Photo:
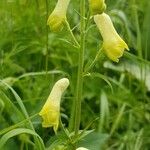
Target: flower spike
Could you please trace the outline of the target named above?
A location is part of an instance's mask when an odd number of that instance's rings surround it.
[[[53,87],[51,92],[47,100],[42,109],[39,113],[39,114],[43,119],[42,126],[47,128],[48,127],[53,127],[53,128],[56,134],[58,127],[59,123],[60,111],[60,105],[61,97],[62,95],[69,85],[69,80],[66,78],[61,78],[63,79],[58,80]]]
[[[113,61],[115,62],[119,62],[119,58],[122,57],[124,50],[125,49],[129,50],[128,46],[124,41],[118,34],[116,31],[110,18],[107,14],[104,13],[100,15],[95,15],[94,18],[94,20],[103,38],[103,48],[105,52],[108,57],[109,58]]]

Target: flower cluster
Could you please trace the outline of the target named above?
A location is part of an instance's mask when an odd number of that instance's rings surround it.
[[[119,35],[115,29],[112,22],[110,16],[105,13],[104,12],[106,8],[105,0],[89,0],[89,4],[92,15],[93,15],[94,21],[102,36],[103,40],[103,45],[102,47],[104,51],[108,58],[115,62],[118,62],[120,57],[122,57],[123,53],[125,49],[129,49],[127,44],[124,41]],[[42,118],[43,119],[42,126],[45,127],[53,127],[53,128],[56,134],[58,128],[60,115],[60,103],[62,95],[69,85],[69,81],[67,78],[63,78],[59,80],[58,80],[53,87],[51,92],[47,100],[39,114]],[[63,27],[65,22],[67,21],[66,16],[67,11],[70,0],[58,0],[58,1],[53,11],[50,15],[48,19],[47,23],[52,31],[58,31],[62,30]],[[85,148],[81,147],[76,150],[88,150]]]
[[[124,50],[127,49],[128,51],[128,46],[118,34],[114,27],[112,22],[109,16],[105,13],[104,12],[106,8],[105,0],[89,0],[89,5],[92,15],[94,15],[94,20],[103,38],[103,47],[104,51],[108,58],[115,62],[118,62],[120,57],[122,57]],[[47,23],[50,27],[51,30],[56,32],[62,30],[66,20],[67,22],[66,16],[67,10],[70,0],[58,0],[58,1],[53,11],[50,15],[48,19]]]

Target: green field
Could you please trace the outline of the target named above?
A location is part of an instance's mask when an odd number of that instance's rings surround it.
[[[42,0],[0,0],[0,150],[104,150],[150,150],[150,41],[150,3],[146,0],[59,0]]]

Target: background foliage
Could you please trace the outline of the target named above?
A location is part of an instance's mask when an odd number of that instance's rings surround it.
[[[65,27],[61,33],[52,33],[46,25],[47,17],[53,9],[56,3],[55,1],[37,0],[0,0],[0,77],[1,81],[0,86],[0,136],[2,136],[2,132],[9,127],[25,119],[24,114],[18,103],[19,99],[16,98],[15,93],[19,95],[30,117],[39,112],[49,94],[51,88],[57,79],[66,76],[70,79],[71,84],[64,97],[63,97],[61,109],[62,115],[62,121],[66,127],[68,126],[72,103],[74,99],[77,69],[77,50],[72,44],[69,33]],[[84,129],[89,123],[99,116],[99,118],[90,125],[90,129],[97,129],[95,135],[90,135],[93,139],[96,137],[103,138],[98,133],[105,133],[109,136],[103,145],[103,149],[111,150],[115,149],[122,150],[148,150],[150,146],[150,56],[150,44],[148,40],[150,37],[149,18],[150,20],[150,4],[145,0],[107,0],[107,12],[111,17],[117,30],[129,45],[130,51],[129,53],[126,52],[118,64],[110,62],[107,59],[103,62],[100,60],[85,78],[84,83],[83,103],[82,114],[81,129]],[[85,64],[89,64],[94,58],[96,53],[101,45],[100,36],[98,30],[92,20],[91,20],[87,28],[86,35],[86,43]],[[20,134],[16,137],[9,140],[5,146],[6,150],[14,146],[14,149],[20,149],[24,147],[32,147],[33,141],[32,132],[23,130],[26,134]],[[69,22],[77,39],[79,40],[79,0],[74,1],[72,0],[67,15]],[[41,121],[38,116],[31,120],[36,131],[41,137],[46,145],[48,146],[52,143],[54,134],[52,129],[42,129],[41,125]],[[28,128],[29,125],[26,121],[21,127]],[[8,84],[13,88],[14,94],[13,93]],[[88,143],[83,145],[88,147]]]

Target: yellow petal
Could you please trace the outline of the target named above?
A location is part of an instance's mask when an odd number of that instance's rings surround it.
[[[60,111],[60,103],[61,97],[64,91],[65,91],[69,84],[69,80],[67,78],[63,78],[59,80],[58,80],[53,87],[51,92],[46,102],[43,107],[39,113],[39,114],[42,118],[43,119],[42,126],[47,128],[48,127],[53,127],[53,128],[56,134],[58,127],[59,123]]]
[[[56,32],[61,31],[63,29],[65,21],[65,18],[63,16],[59,16],[55,14],[50,16],[49,16],[48,20],[47,25],[49,25],[49,26],[51,30],[51,31]]]
[[[104,13],[100,15],[95,15],[94,18],[94,20],[103,38],[103,47],[105,52],[108,57],[109,58],[113,61],[118,62],[120,57],[122,57],[125,49],[129,49],[127,45],[123,40],[118,34],[114,27],[112,22],[110,18],[107,14]]]
[[[49,102],[45,104],[41,111],[40,111],[39,115],[43,118],[42,127],[46,127],[45,128],[49,127],[53,127],[54,131],[56,132],[58,128],[59,120],[60,112],[60,108],[59,104],[58,106],[55,106],[53,100],[49,100]]]
[[[57,4],[56,4],[55,8],[48,18],[47,23],[48,26],[49,24],[50,29],[55,32],[62,30],[62,28],[63,28],[66,17],[66,14],[67,10],[70,0],[58,0]]]

